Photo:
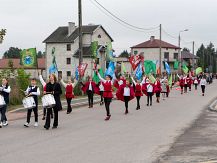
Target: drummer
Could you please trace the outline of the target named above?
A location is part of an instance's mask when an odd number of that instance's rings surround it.
[[[4,98],[6,105],[5,105],[1,108],[0,109],[1,119],[0,124],[0,128],[2,128],[2,126],[7,126],[8,124],[7,118],[6,115],[7,107],[9,103],[9,95],[11,91],[11,89],[8,83],[8,80],[5,78],[3,78],[2,81],[2,85],[0,87],[0,93]]]
[[[35,120],[35,122],[34,127],[38,127],[38,97],[40,94],[40,90],[38,86],[36,85],[37,83],[36,78],[32,78],[31,81],[31,85],[26,89],[25,94],[25,95],[29,97],[33,97],[36,105],[37,106],[32,109],[28,109],[27,114],[27,120],[25,124],[24,125],[25,127],[29,127],[30,120],[32,111],[34,112]]]

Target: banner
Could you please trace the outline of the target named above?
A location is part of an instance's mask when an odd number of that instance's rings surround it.
[[[91,54],[94,59],[96,59],[98,54],[98,41],[95,41],[91,43]]]
[[[140,63],[137,68],[136,73],[135,75],[138,80],[140,80],[142,76],[142,64]]]
[[[99,77],[98,76],[94,70],[93,82],[94,80],[95,83],[99,83],[100,81]],[[98,72],[100,75],[101,76],[102,76],[103,78],[104,74],[102,69],[99,69]]]
[[[52,64],[49,68],[49,74],[54,74],[58,71],[56,65],[57,64],[53,64],[52,62]]]
[[[88,65],[87,63],[83,63],[79,65],[78,68],[79,76],[82,77],[84,76],[86,69]]]
[[[145,74],[150,74],[151,73],[156,74],[156,63],[155,65],[154,61],[149,60],[145,60],[144,63],[145,70]]]
[[[153,75],[149,75],[149,80],[152,81],[150,82],[154,84],[156,81],[155,77]]]
[[[133,69],[134,71],[140,63],[143,58],[144,60],[143,56],[142,58],[140,54],[136,54],[138,55],[133,55],[129,57],[129,62],[130,62]]]
[[[78,82],[79,79],[79,75],[78,66],[75,71],[75,77]]]
[[[174,70],[178,70],[179,66],[179,61],[175,61],[174,64]]]
[[[112,43],[110,42],[107,43],[106,52],[106,60],[109,61],[115,62],[115,59],[113,53]]]
[[[196,70],[196,75],[197,75],[203,72],[202,67],[198,67]]]
[[[25,49],[21,51],[20,56],[20,64],[24,66],[24,67],[33,68],[37,68],[37,55],[36,48],[31,48],[29,49]]]
[[[185,74],[188,74],[189,69],[188,68],[185,64],[183,64],[183,68],[182,69]]]
[[[121,73],[122,75],[126,73],[127,71],[126,72],[126,68],[123,61],[121,64]]]
[[[108,68],[105,73],[105,76],[109,75],[109,76],[113,77],[113,76],[115,72],[115,63],[110,61],[109,64]]]
[[[171,70],[169,64],[166,62],[165,61],[165,66],[167,74],[171,74]]]
[[[172,86],[172,74],[171,74],[168,80],[168,83],[171,89]]]

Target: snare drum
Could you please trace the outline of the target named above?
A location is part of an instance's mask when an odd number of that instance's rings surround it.
[[[0,108],[4,107],[6,104],[6,103],[3,96],[1,94],[0,97]]]
[[[23,102],[23,105],[25,109],[32,109],[36,107],[35,101],[33,97],[28,97],[24,98],[22,102]]]
[[[49,94],[45,95],[42,97],[42,104],[44,108],[53,108],[56,104],[56,102],[53,95]]]

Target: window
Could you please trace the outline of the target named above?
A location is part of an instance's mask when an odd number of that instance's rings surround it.
[[[99,33],[98,38],[101,38],[101,35]]]
[[[165,52],[164,55],[164,59],[165,61],[169,61],[169,52]]]
[[[134,55],[137,55],[138,53],[138,51],[136,49],[134,52]]]
[[[67,71],[67,77],[70,77],[71,75],[71,71]]]
[[[67,51],[71,51],[71,44],[67,44],[67,48],[66,46],[67,50]]]
[[[66,58],[66,61],[67,65],[71,64],[71,58]]]
[[[174,59],[177,60],[178,60],[178,53],[174,53]]]
[[[62,71],[58,71],[58,78],[62,78]]]

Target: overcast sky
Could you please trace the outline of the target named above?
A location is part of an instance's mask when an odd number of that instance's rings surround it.
[[[187,42],[195,41],[197,49],[203,42],[206,46],[211,40],[217,47],[217,0],[97,0],[109,10],[116,15],[127,22],[136,26],[146,28],[158,26],[161,23],[164,30],[174,36],[178,37],[179,31],[187,28],[190,31],[180,34],[183,40],[180,46],[192,49],[192,44]],[[0,43],[0,55],[10,47],[28,48],[35,47],[39,50],[44,51],[45,45],[41,42],[59,26],[66,26],[69,21],[77,22],[77,0],[2,0],[0,2],[0,28],[7,28],[7,35],[2,45]],[[83,0],[83,24],[88,24],[90,23],[103,25],[104,27],[114,40],[113,46],[117,53],[132,46],[145,41],[150,38],[151,35],[155,35],[159,39],[159,31],[151,32],[139,32],[127,28],[121,25],[106,15],[90,2],[92,0]],[[178,39],[174,39],[163,32],[162,40],[178,45]]]

